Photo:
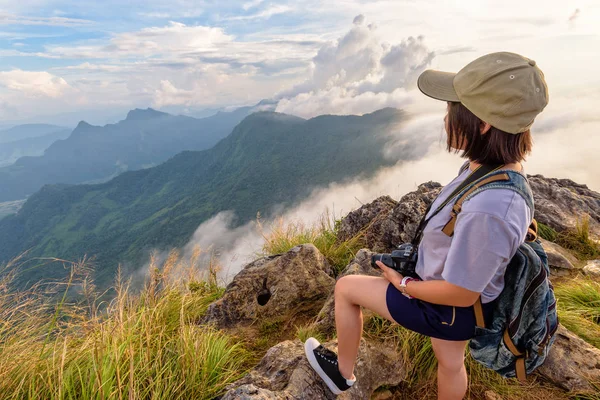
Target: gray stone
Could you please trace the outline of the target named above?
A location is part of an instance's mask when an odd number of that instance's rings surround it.
[[[366,247],[375,252],[389,252],[398,245],[412,240],[421,218],[427,208],[435,198],[441,189],[441,184],[433,182],[428,182],[418,186],[418,190],[404,195],[398,203],[387,196],[381,197],[366,205],[350,213],[341,220],[340,231],[344,233],[337,238],[340,240],[346,240],[360,232],[364,235]]]
[[[568,179],[545,178],[541,175],[527,176],[534,194],[535,206],[535,218],[540,222],[551,227],[559,232],[568,229],[573,229],[584,218],[589,218],[591,236],[596,239],[600,238],[600,194],[591,190],[585,185],[576,183]]]
[[[342,277],[348,275],[359,275],[382,276],[382,271],[378,268],[376,269],[370,266],[372,252],[367,249],[362,249],[357,252],[355,257],[342,272],[338,277],[338,281]],[[332,334],[335,330],[335,304],[334,293],[332,292],[326,301],[318,314],[313,326],[314,328],[327,335]],[[370,313],[367,309],[364,313]]]
[[[406,377],[401,355],[395,351],[395,344],[370,344],[362,337],[354,371],[357,380],[351,389],[336,397],[327,387],[322,380],[311,367],[305,355],[303,343],[298,340],[282,342],[269,349],[259,364],[244,377],[228,386],[228,391],[221,400],[248,399],[246,400],[267,399],[287,400],[296,399],[316,400],[323,399],[359,400],[369,399],[373,392],[382,385],[396,386]],[[337,353],[337,342],[333,341],[323,345]]]
[[[600,260],[592,260],[594,261],[589,261],[587,265],[583,268],[584,273],[591,276],[596,278],[600,278]]]
[[[284,254],[259,259],[249,264],[235,276],[232,282],[227,286],[223,297],[210,305],[204,318],[200,323],[212,323],[221,328],[227,328],[264,319],[286,318],[294,314],[314,315],[320,310],[335,284],[332,270],[324,257],[313,244],[305,244],[296,247]]]
[[[557,386],[572,392],[583,392],[592,393],[596,391],[590,382],[600,382],[600,349],[592,346],[569,331],[560,324],[557,334],[556,339],[545,362],[538,370],[540,374],[548,379]]]
[[[578,261],[569,251],[556,244],[540,238],[542,245],[548,256],[548,263],[551,268],[551,273],[557,275],[563,274],[559,271],[554,270],[559,269],[571,271],[575,269],[574,263],[575,265]]]

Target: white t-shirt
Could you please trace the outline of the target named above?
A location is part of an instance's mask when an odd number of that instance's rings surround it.
[[[507,265],[516,252],[520,244],[524,242],[532,217],[530,209],[522,196],[510,189],[490,189],[476,195],[463,203],[461,211],[458,215],[453,236],[448,238],[441,230],[449,220],[454,200],[449,202],[437,215],[430,220],[424,230],[419,249],[416,271],[423,280],[444,280],[472,291],[481,293],[482,303],[487,303],[498,297],[504,286],[504,273]],[[468,168],[444,187],[430,209],[428,216],[434,212],[471,172]]]

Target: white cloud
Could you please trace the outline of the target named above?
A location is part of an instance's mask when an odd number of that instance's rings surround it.
[[[182,23],[171,21],[167,26],[146,28],[139,31],[115,34],[108,45],[88,45],[68,47],[62,46],[51,46],[47,50],[50,55],[59,56],[66,58],[105,58],[109,59],[121,57],[142,56],[146,57],[167,54],[179,54],[189,52],[199,52],[215,50],[224,43],[231,42],[235,37],[225,34],[223,29],[203,26],[188,26]]]
[[[54,98],[61,97],[64,93],[72,88],[63,78],[53,75],[45,71],[25,71],[16,69],[11,71],[0,71],[0,85],[12,90],[20,92],[26,95],[35,97],[44,96]]]
[[[81,19],[58,17],[34,17],[12,14],[0,11],[0,25],[38,25],[59,26],[72,27],[89,25],[93,23],[92,21]]]
[[[292,11],[293,9],[292,7],[285,5],[274,5],[265,9],[254,14],[242,16],[238,16],[226,18],[226,20],[231,21],[237,21],[259,19],[268,19],[275,15],[282,14]]]
[[[423,37],[410,37],[393,46],[381,40],[376,33],[376,27],[372,24],[364,25],[365,19],[362,14],[354,18],[352,29],[338,40],[325,44],[313,59],[311,78],[302,83],[278,95],[280,101],[276,111],[289,113],[305,117],[310,117],[325,113],[338,114],[363,114],[385,107],[405,107],[410,101],[411,96],[407,91],[415,86],[416,78],[430,63],[435,55],[425,46]]]
[[[171,82],[167,80],[160,81],[160,87],[155,92],[153,106],[159,108],[168,105],[191,105],[194,97],[194,92],[189,90],[179,89],[174,86]]]
[[[256,7],[260,5],[265,1],[263,0],[253,0],[243,4],[242,7],[244,10],[248,10],[252,8]]]
[[[321,114],[354,115],[360,115],[372,112],[385,107],[403,108],[411,102],[411,96],[404,88],[399,88],[389,93],[385,92],[379,93],[369,92],[359,93],[354,90],[341,87],[334,87],[330,89],[314,91],[299,94],[289,99],[285,98],[280,100],[276,108],[277,112],[292,114],[306,118],[310,118]]]

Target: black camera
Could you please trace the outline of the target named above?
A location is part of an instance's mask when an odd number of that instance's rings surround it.
[[[377,254],[373,254],[371,258],[371,265],[375,268],[379,268],[376,263],[376,261],[380,261],[385,265],[395,270],[404,276],[419,277],[416,273],[417,253],[417,248],[410,243],[405,243],[400,245],[399,245],[397,249],[392,251],[391,254],[385,253]]]

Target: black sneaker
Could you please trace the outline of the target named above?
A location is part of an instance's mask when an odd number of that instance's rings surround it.
[[[355,383],[356,379],[349,380],[343,377],[339,371],[337,355],[332,351],[323,347],[315,338],[311,337],[304,343],[305,353],[309,362],[312,367],[324,381],[328,387],[334,394],[338,395],[347,390]]]

